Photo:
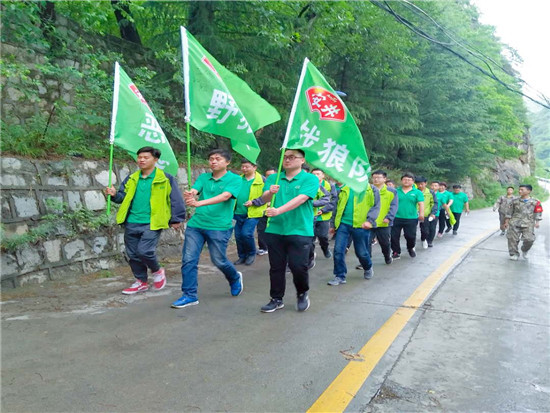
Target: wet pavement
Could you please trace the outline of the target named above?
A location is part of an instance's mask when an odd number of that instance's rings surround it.
[[[426,302],[416,312],[347,407],[347,411],[545,411],[550,407],[549,306],[550,225],[544,220],[529,260],[514,262],[507,260],[506,239],[497,235],[498,215],[489,210],[480,210],[463,219],[458,236],[447,235],[435,241],[435,247],[424,250],[417,244],[417,259],[405,258],[385,266],[378,246],[374,246],[375,278],[364,280],[352,252],[348,256],[348,284],[331,288],[325,283],[332,278],[332,261],[319,257],[310,277],[311,308],[305,313],[295,312],[295,290],[289,275],[284,309],[271,314],[260,313],[259,308],[269,300],[268,257],[258,257],[254,265],[243,268],[245,290],[240,297],[231,297],[226,279],[203,256],[199,272],[199,305],[179,310],[170,308],[170,303],[180,295],[179,256],[166,261],[170,282],[165,290],[127,297],[119,292],[132,281],[127,267],[63,283],[27,287],[2,293],[2,412],[89,411],[306,411],[348,363],[362,363],[370,354],[356,354],[428,276],[439,269],[446,259],[473,239],[487,233],[488,238],[473,247],[463,260],[455,265]]]

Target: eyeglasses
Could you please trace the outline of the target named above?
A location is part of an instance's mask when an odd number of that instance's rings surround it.
[[[303,157],[296,156],[292,155],[287,155],[289,156],[283,156],[283,158],[284,160],[293,161],[296,159],[302,159]]]

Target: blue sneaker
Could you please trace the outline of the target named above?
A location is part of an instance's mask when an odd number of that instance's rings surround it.
[[[234,296],[239,296],[242,292],[244,288],[243,277],[241,272],[237,272],[240,278],[231,284],[230,283],[231,295]]]
[[[197,298],[191,298],[184,295],[177,300],[172,303],[171,307],[174,308],[183,308],[199,304],[199,302]]]

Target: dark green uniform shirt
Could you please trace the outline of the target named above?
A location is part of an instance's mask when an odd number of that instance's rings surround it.
[[[399,206],[396,214],[396,218],[407,219],[417,219],[418,215],[417,204],[424,201],[424,196],[420,190],[413,188],[407,193],[403,192],[402,187],[399,187],[395,190],[397,191]]]
[[[314,221],[313,204],[312,200],[316,195],[319,188],[319,181],[317,177],[304,171],[299,172],[296,176],[289,180],[286,177],[286,172],[281,172],[279,183],[280,188],[275,197],[275,203],[271,205],[276,208],[280,207],[299,195],[305,195],[310,198],[298,207],[292,210],[277,216],[269,218],[267,227],[265,232],[282,235],[290,235],[313,236],[313,225]],[[276,174],[272,174],[266,180],[264,187],[264,191],[269,190],[270,186],[275,184],[276,180]]]
[[[204,173],[200,175],[193,186],[199,193],[199,200],[209,199],[219,195],[225,192],[229,192],[233,197],[223,202],[212,205],[201,206],[196,208],[195,213],[189,221],[188,226],[198,228],[209,230],[227,230],[232,228],[232,223],[236,198],[239,194],[242,182],[241,177],[228,170],[220,179],[214,179],[211,173]]]
[[[151,222],[151,189],[153,180],[156,174],[156,167],[151,174],[144,178],[140,173],[139,181],[138,181],[134,198],[133,198],[126,222],[131,223],[146,224]]]

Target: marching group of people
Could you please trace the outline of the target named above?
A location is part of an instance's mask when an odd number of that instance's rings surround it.
[[[134,294],[149,290],[148,269],[153,277],[153,289],[160,290],[166,286],[166,275],[156,256],[156,248],[162,229],[180,227],[186,218],[186,207],[195,207],[195,212],[186,225],[182,257],[182,296],[171,304],[174,309],[198,304],[198,263],[203,246],[207,244],[213,264],[223,273],[229,284],[231,296],[239,296],[244,289],[243,275],[236,267],[253,265],[257,255],[269,254],[270,301],[260,308],[262,312],[272,312],[282,308],[286,287],[286,273],[291,271],[297,294],[297,311],[306,311],[309,307],[309,272],[315,265],[315,239],[317,239],[324,257],[334,261],[333,279],[327,281],[329,286],[346,284],[347,269],[345,257],[352,243],[365,279],[373,278],[372,247],[378,243],[387,266],[401,257],[401,231],[404,235],[408,255],[415,259],[417,229],[419,225],[423,249],[431,248],[435,238],[451,232],[457,236],[462,213],[469,214],[468,198],[459,185],[453,185],[451,193],[444,182],[428,181],[425,177],[404,173],[397,188],[382,169],[372,172],[372,183],[363,191],[357,192],[345,184],[330,183],[322,170],[315,168],[310,173],[305,163],[304,152],[299,149],[286,149],[283,156],[283,168],[277,179],[277,170],[269,168],[263,177],[258,171],[256,165],[244,158],[241,163],[241,177],[227,169],[231,160],[230,151],[216,148],[207,155],[211,172],[201,174],[190,190],[181,193],[174,178],[155,166],[161,155],[159,149],[144,147],[137,152],[138,171],[128,176],[117,191],[114,187],[106,188],[113,201],[121,204],[117,214],[117,223],[125,225],[124,239],[129,263],[136,280],[123,294]],[[533,202],[521,196],[518,201],[501,198],[494,206],[505,213],[502,231],[508,229],[509,239],[523,233],[524,256],[530,247],[522,223],[515,218],[516,209],[526,212]],[[225,253],[234,228],[238,259],[232,263]],[[520,193],[530,191],[529,185],[520,186]],[[328,247],[331,234],[334,240],[333,251]],[[258,249],[254,240],[257,231]]]

